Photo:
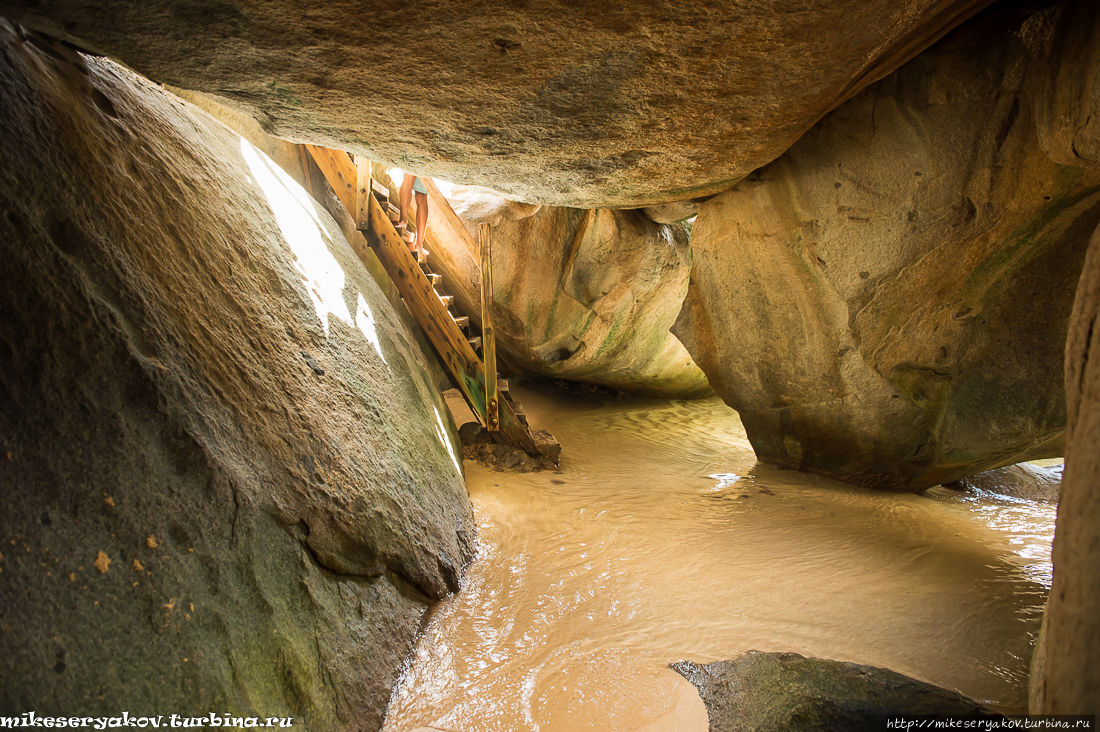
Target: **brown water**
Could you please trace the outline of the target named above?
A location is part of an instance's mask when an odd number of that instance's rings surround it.
[[[921,495],[885,494],[806,474],[758,466],[736,414],[719,401],[677,402],[631,399],[568,406],[515,386],[536,428],[550,428],[564,446],[560,473],[506,474],[466,461],[467,480],[479,525],[479,551],[462,592],[441,604],[429,622],[391,703],[386,732],[426,728],[453,731],[706,730],[706,714],[696,693],[666,665],[682,659],[706,662],[734,657],[747,650],[782,651],[884,667],[958,691],[1011,712],[1025,709],[1027,665],[1050,580],[1049,552],[1055,507],[988,494],[963,496],[938,488]]]

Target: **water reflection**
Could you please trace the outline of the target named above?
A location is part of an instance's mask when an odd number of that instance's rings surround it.
[[[562,474],[512,475],[466,463],[468,482],[480,528],[480,549],[464,591],[439,607],[394,698],[386,729],[395,732],[426,726],[444,730],[707,729],[695,700],[665,665],[686,658],[703,662],[728,658],[751,649],[789,652],[887,667],[1018,712],[1026,705],[1026,665],[1049,584],[1049,548],[1054,519],[1053,506],[936,490],[921,496],[888,494],[757,464],[736,415],[717,399],[697,403],[623,399],[600,408],[554,413],[538,394],[520,394],[537,427],[550,427],[563,445]]]

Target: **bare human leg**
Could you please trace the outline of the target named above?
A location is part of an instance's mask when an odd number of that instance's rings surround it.
[[[420,252],[422,256],[427,256],[428,253],[424,246],[428,216],[428,196],[420,192],[416,192],[416,223],[415,246],[416,250]]]
[[[399,192],[399,198],[400,216],[397,228],[402,229],[407,227],[409,206],[412,200],[413,188],[415,176],[405,172]]]

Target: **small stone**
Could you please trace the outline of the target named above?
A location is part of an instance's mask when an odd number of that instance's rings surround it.
[[[465,422],[459,429],[458,433],[461,444],[465,446],[480,444],[489,442],[491,438],[488,432],[483,426],[476,422]]]
[[[94,564],[97,571],[101,574],[107,573],[111,561],[109,557],[102,551],[98,551]]]
[[[155,548],[159,545],[154,535],[150,535],[145,541],[147,548]]]
[[[115,503],[113,497],[107,496],[104,500],[104,502],[107,506],[114,507]]]
[[[144,567],[138,559],[134,559],[132,563],[132,567],[134,571],[139,572],[144,571]]]

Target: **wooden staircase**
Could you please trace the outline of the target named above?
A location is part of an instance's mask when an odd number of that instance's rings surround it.
[[[410,311],[420,324],[476,416],[486,427],[495,440],[540,457],[539,445],[546,445],[545,439],[535,440],[522,407],[511,398],[507,382],[496,378],[494,342],[491,325],[491,307],[484,308],[482,320],[486,327],[482,337],[470,333],[470,318],[455,312],[453,297],[443,291],[442,276],[432,272],[408,247],[412,237],[407,231],[403,237],[395,228],[401,211],[389,201],[389,190],[370,177],[368,160],[351,158],[347,152],[304,145],[366,238],[351,242],[357,253],[364,259],[368,244],[395,284]],[[457,216],[430,180],[424,180],[431,194],[433,204],[446,206],[445,214],[457,221]],[[491,367],[488,372],[481,356],[486,355]],[[490,306],[492,288],[490,279],[488,287]],[[483,260],[488,254],[487,247],[483,247]]]

